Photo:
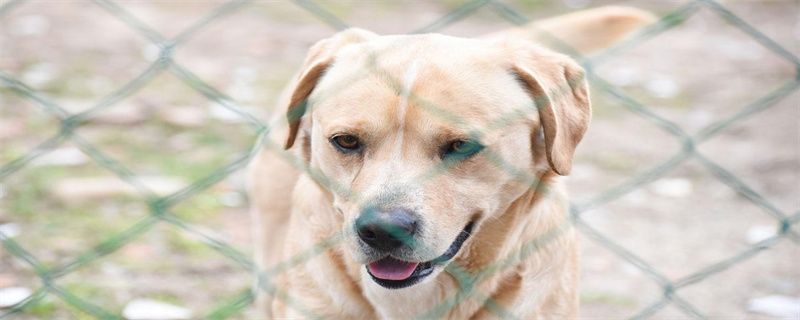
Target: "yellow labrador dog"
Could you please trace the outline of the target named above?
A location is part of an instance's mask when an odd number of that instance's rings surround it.
[[[632,8],[606,7],[562,16],[473,40],[436,34],[382,36],[360,29],[345,30],[312,46],[298,76],[289,85],[280,107],[284,110],[250,169],[250,190],[259,244],[257,259],[267,273],[264,307],[268,318],[385,319],[435,318],[474,319],[501,317],[562,319],[577,317],[578,248],[559,178],[570,173],[572,156],[589,123],[591,112],[586,79],[580,66],[570,58],[535,43],[551,35],[584,52],[605,47],[652,20],[649,14]]]

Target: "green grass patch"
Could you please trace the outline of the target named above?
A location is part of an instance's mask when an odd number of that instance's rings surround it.
[[[48,295],[38,302],[25,308],[21,313],[34,316],[37,318],[42,319],[52,319],[58,309],[58,307],[54,300],[54,298]]]
[[[620,307],[632,307],[637,305],[636,300],[630,297],[616,294],[608,292],[591,291],[587,292],[581,292],[580,299],[582,303],[591,304],[602,304],[615,306]]]

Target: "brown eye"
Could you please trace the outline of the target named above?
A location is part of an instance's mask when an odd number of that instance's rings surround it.
[[[476,141],[470,140],[457,140],[449,143],[442,148],[442,158],[455,160],[464,159],[468,158],[482,150],[485,147]]]
[[[465,142],[463,141],[456,141],[451,143],[449,150],[452,153],[458,153],[463,152]]]
[[[331,140],[332,144],[336,147],[343,152],[351,152],[358,151],[361,146],[360,142],[356,136],[350,135],[342,135],[334,136]]]

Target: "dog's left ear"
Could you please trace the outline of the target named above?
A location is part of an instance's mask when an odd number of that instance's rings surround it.
[[[317,42],[309,51],[306,57],[299,75],[288,88],[291,93],[287,108],[287,119],[289,123],[289,132],[284,148],[289,149],[293,145],[297,136],[302,116],[306,113],[308,98],[325,72],[333,63],[336,55],[340,50],[348,45],[365,41],[378,35],[368,31],[356,28],[351,28],[340,32],[329,38]]]
[[[556,53],[544,48],[532,45],[523,45],[514,49],[515,55],[512,71],[532,96],[537,109],[544,135],[547,158],[551,168],[559,175],[568,175],[571,169],[573,155],[577,145],[581,140],[589,124],[591,116],[591,108],[587,83],[583,69],[573,60],[568,56]]]

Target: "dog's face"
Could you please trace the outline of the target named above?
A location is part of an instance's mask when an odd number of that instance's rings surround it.
[[[554,115],[540,112],[543,103],[552,104],[547,98],[537,98],[535,93],[553,90],[560,96],[575,96],[575,86],[566,83],[562,88],[544,84],[513,62],[507,49],[482,41],[429,35],[379,37],[357,34],[361,40],[344,45],[328,43],[322,50],[336,51],[308,69],[301,77],[289,115],[294,124],[289,146],[299,134],[304,153],[321,186],[330,191],[333,208],[341,215],[350,255],[365,266],[366,273],[378,284],[391,289],[410,286],[440,271],[482,223],[501,213],[515,199],[535,184],[533,177],[543,170],[567,171],[569,167],[560,156],[573,150],[556,150],[562,154],[551,155],[558,136],[541,123]],[[305,115],[302,122],[297,119],[299,107]],[[557,75],[563,78],[566,72],[561,66]]]

